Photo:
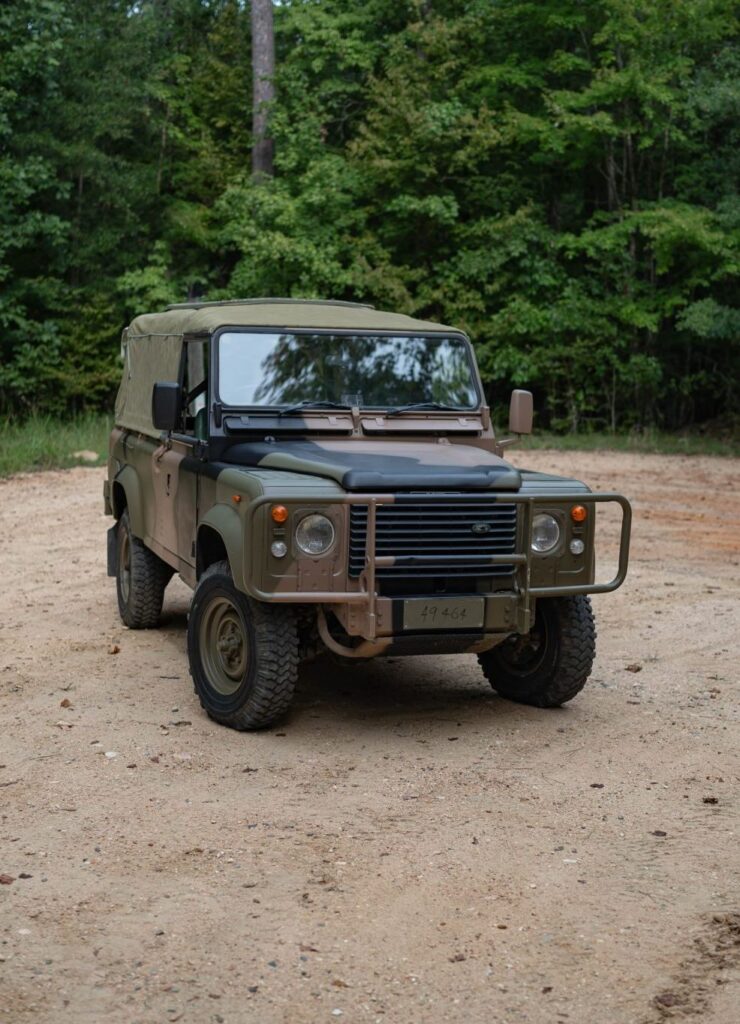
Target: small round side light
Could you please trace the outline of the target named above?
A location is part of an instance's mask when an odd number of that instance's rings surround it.
[[[577,523],[581,523],[585,521],[588,515],[587,510],[583,505],[577,505],[572,507],[570,512],[572,520]]]
[[[271,509],[271,517],[275,523],[281,524],[286,522],[289,514],[287,508],[283,505],[274,505]]]
[[[283,558],[287,553],[287,547],[285,543],[281,541],[276,541],[271,544],[271,551],[272,555],[276,558]]]

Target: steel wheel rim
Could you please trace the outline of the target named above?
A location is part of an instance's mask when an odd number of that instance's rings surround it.
[[[245,624],[237,607],[225,596],[219,595],[213,597],[203,612],[199,630],[199,643],[202,661],[208,683],[220,695],[226,697],[233,696],[242,684],[248,668],[249,650]]]
[[[121,594],[124,604],[128,603],[130,591],[131,571],[131,546],[128,531],[124,530],[122,533],[119,554],[119,571]]]

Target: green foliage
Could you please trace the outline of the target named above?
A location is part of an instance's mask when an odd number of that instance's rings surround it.
[[[116,386],[120,330],[132,314],[191,296],[279,295],[357,299],[463,326],[474,340],[492,404],[501,407],[513,385],[533,388],[540,425],[558,430],[668,429],[719,418],[730,423],[737,408],[740,238],[740,53],[736,4],[730,0],[497,0],[285,0],[276,7],[275,178],[255,183],[249,173],[251,88],[249,9],[237,0],[143,0],[133,6],[114,0],[8,0],[0,9],[0,326],[0,410],[65,412],[106,407]]]

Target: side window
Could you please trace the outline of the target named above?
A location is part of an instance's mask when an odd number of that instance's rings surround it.
[[[200,440],[207,440],[207,412],[209,355],[208,350],[209,343],[205,341],[192,341],[187,343],[186,348],[185,382],[188,401],[185,412],[185,432]]]

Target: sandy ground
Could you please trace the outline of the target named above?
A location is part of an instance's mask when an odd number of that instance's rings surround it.
[[[106,577],[101,470],[85,469],[20,477],[0,484],[0,873],[13,880],[0,885],[0,1022],[22,1022],[365,1022],[530,1022],[556,1024],[645,1024],[693,1015],[705,1024],[734,1024],[740,1017],[740,860],[737,812],[740,768],[737,693],[739,644],[740,461],[715,459],[537,452],[521,458],[524,465],[580,476],[601,489],[619,489],[635,502],[632,574],[621,592],[595,598],[600,650],[591,683],[571,705],[549,713],[508,703],[492,694],[472,656],[389,660],[347,670],[319,662],[304,673],[294,710],[283,726],[260,734],[238,734],[209,722],[194,698],[187,668],[184,634],[189,593],[179,581],[169,589],[161,631],[130,633],[119,624],[113,582]]]

